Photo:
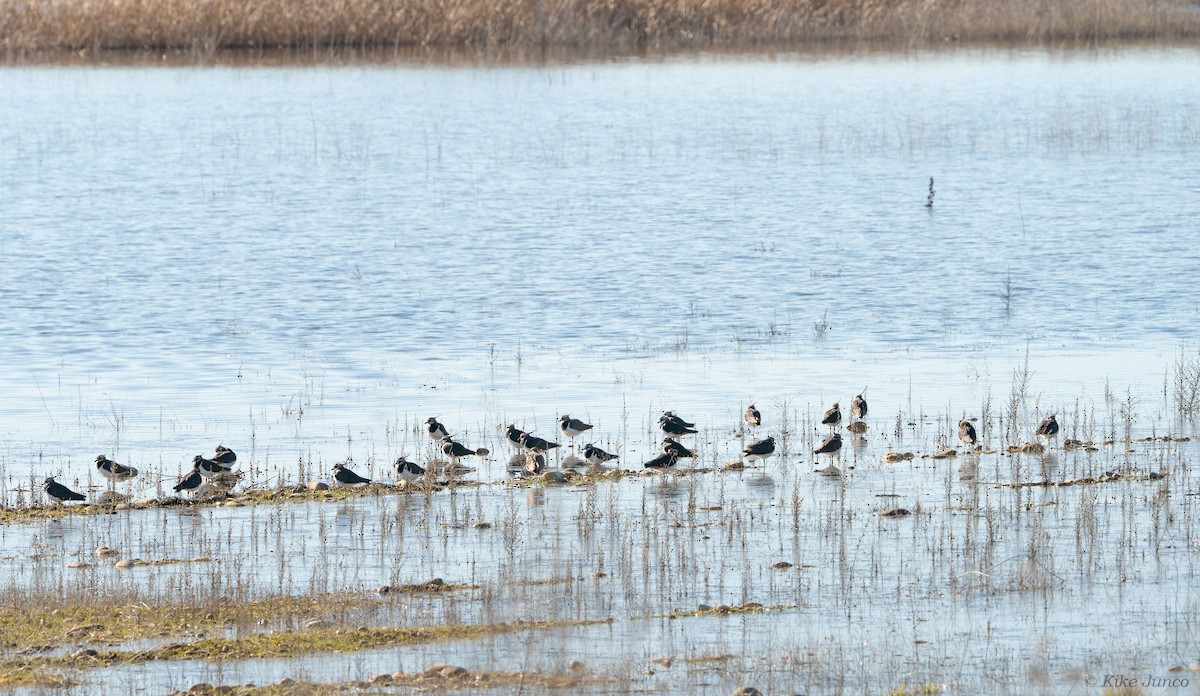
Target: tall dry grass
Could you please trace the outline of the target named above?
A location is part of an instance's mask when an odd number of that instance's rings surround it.
[[[9,54],[50,50],[178,49],[203,52],[225,49],[350,48],[405,46],[539,47],[558,46],[595,47],[721,45],[839,40],[884,40],[916,45],[951,40],[1045,41],[1184,38],[1200,35],[1200,7],[1185,0],[888,0],[503,0],[146,0],[16,0],[0,4],[0,48]]]

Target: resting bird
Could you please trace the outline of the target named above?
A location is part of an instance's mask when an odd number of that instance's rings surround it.
[[[589,465],[598,466],[605,462],[617,459],[618,455],[611,454],[591,444],[587,444],[583,451],[585,460]]]
[[[428,436],[435,441],[440,441],[446,438],[450,437],[443,425],[437,421],[436,417],[432,417],[426,420],[427,427],[426,428]]]
[[[656,468],[661,469],[673,467],[676,463],[678,458],[673,452],[666,452],[642,464],[646,468]]]
[[[840,434],[834,433],[825,439],[818,448],[814,450],[814,454],[827,454],[832,457],[842,447],[842,440]]]
[[[967,446],[974,446],[977,442],[977,434],[975,428],[968,420],[960,419],[958,433],[958,439]]]
[[[753,443],[747,446],[743,452],[744,456],[748,459],[755,459],[764,460],[769,457],[774,453],[776,447],[774,437],[770,436],[765,439]]]
[[[206,459],[199,455],[196,455],[193,460],[195,470],[206,479],[210,479],[230,471],[230,469],[215,461]]]
[[[109,459],[103,454],[96,457],[96,468],[101,476],[112,481],[124,481],[132,479],[138,475],[138,469],[131,467],[127,467]]]
[[[338,464],[333,467],[335,484],[339,486],[364,485],[372,483],[372,481],[359,475],[346,467],[342,464]]]
[[[468,456],[484,456],[488,454],[488,450],[483,448],[473,449],[467,447],[449,438],[442,440],[441,449],[443,454],[451,458],[452,462],[456,464],[461,457]]]
[[[831,426],[836,426],[841,422],[842,418],[839,403],[834,403],[833,406],[824,413],[821,422],[823,424]]]
[[[524,467],[524,471],[532,475],[537,475],[543,472],[546,466],[546,457],[544,452],[532,449],[526,453]]]
[[[745,424],[752,428],[760,426],[762,421],[760,412],[756,408],[754,404],[750,404],[745,410],[743,418]]]
[[[668,437],[663,439],[661,450],[662,453],[673,453],[677,459],[684,458],[695,458],[695,452],[673,439]]]
[[[560,416],[560,427],[564,435],[572,439],[576,437],[580,434],[593,428],[593,426],[578,419],[574,419],[567,415]]]
[[[694,429],[694,423],[689,423],[675,415],[670,411],[665,411],[658,421],[661,429],[665,434],[678,436],[697,433],[698,431]]]
[[[216,454],[210,460],[226,466],[229,466],[236,462],[237,457],[235,453],[222,445],[218,445],[215,449]]]
[[[425,469],[415,463],[408,460],[402,455],[396,460],[395,465],[399,478],[404,481],[409,482],[421,476],[425,473]]]
[[[561,446],[557,443],[551,442],[527,432],[521,435],[520,444],[528,450],[539,450],[544,452]]]
[[[1056,415],[1052,414],[1043,420],[1038,427],[1036,432],[1037,436],[1045,438],[1054,438],[1058,433],[1060,428],[1056,420]]]
[[[47,496],[56,502],[61,504],[69,501],[81,501],[86,500],[85,496],[72,490],[66,486],[55,481],[53,476],[44,479],[44,489]]]
[[[865,418],[868,412],[868,404],[861,394],[858,394],[852,401],[850,409],[851,417],[860,419]]]
[[[200,487],[204,482],[204,478],[199,472],[197,468],[193,467],[185,476],[181,478],[173,488],[174,492],[190,491],[194,491]]]

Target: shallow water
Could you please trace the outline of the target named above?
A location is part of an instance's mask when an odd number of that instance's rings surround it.
[[[1195,355],[1197,302],[1180,284],[1200,266],[1193,253],[1200,202],[1200,126],[1191,47],[1095,52],[987,51],[814,56],[701,56],[534,66],[8,67],[0,70],[0,251],[7,272],[0,279],[0,490],[9,506],[41,501],[40,480],[50,474],[93,495],[105,487],[90,465],[100,451],[144,471],[127,493],[162,496],[194,455],[229,444],[254,487],[324,478],[338,460],[387,482],[395,456],[433,457],[420,423],[433,414],[470,445],[493,450],[468,478],[488,485],[447,492],[275,507],[145,511],[0,527],[0,563],[11,586],[84,593],[134,589],[167,602],[186,595],[360,591],[437,576],[485,586],[496,600],[467,596],[397,609],[381,620],[424,624],[550,618],[615,618],[612,626],[300,661],[154,664],[83,676],[98,691],[109,685],[275,680],[304,670],[321,679],[357,678],[455,658],[473,668],[561,670],[573,658],[647,688],[726,694],[749,675],[770,692],[882,692],[902,683],[942,682],[961,692],[1077,689],[1083,672],[1136,668],[1155,675],[1195,658],[1194,620],[1191,443],[1148,443],[1047,455],[880,464],[888,448],[932,453],[962,416],[984,418],[993,448],[1028,440],[1042,415],[1059,413],[1065,436],[1092,439],[1192,434],[1169,385],[1176,354]],[[635,470],[655,452],[657,414],[671,408],[701,426],[699,468],[718,467],[738,454],[740,411],[753,400],[789,449],[764,469],[525,491],[504,486],[502,427],[509,422],[557,440],[556,418],[565,412],[597,424],[591,438]],[[847,402],[866,386],[872,409],[866,442],[845,449],[843,482],[814,475],[815,418],[833,401]],[[214,562],[117,571],[64,569],[103,542],[143,559],[213,557]],[[1167,480],[1055,489],[999,489],[996,484],[1093,476],[1108,470],[1170,472]],[[672,610],[750,601],[793,607],[761,615],[658,619]],[[737,655],[724,672],[706,662],[642,675],[651,657]],[[921,507],[916,518],[879,520],[880,508]],[[1174,517],[1154,517],[1160,487]],[[1030,382],[1007,414],[1022,369]],[[775,572],[777,559],[811,567]]]

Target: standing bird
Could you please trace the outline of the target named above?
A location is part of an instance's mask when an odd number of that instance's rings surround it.
[[[429,437],[436,442],[438,442],[450,436],[444,426],[434,417],[430,417],[426,422],[426,430]]]
[[[516,448],[522,448],[521,439],[526,433],[526,432],[515,427],[515,424],[511,424],[506,427],[505,433],[506,439],[510,445]]]
[[[44,489],[47,496],[56,502],[61,504],[70,501],[82,501],[86,500],[85,496],[72,490],[66,486],[55,481],[53,476],[44,479]]]
[[[110,460],[103,454],[96,457],[96,467],[100,475],[113,482],[130,480],[138,475],[138,469],[122,465],[114,461]]]
[[[618,455],[611,454],[591,444],[587,444],[583,451],[585,460],[589,465],[598,466],[604,463],[618,458]]]
[[[521,435],[520,444],[528,450],[537,450],[545,452],[551,449],[561,447],[558,443],[551,442],[527,432]]]
[[[458,464],[460,458],[466,456],[486,456],[489,452],[486,448],[473,449],[469,448],[448,437],[442,440],[441,449],[442,453],[451,458],[453,464]]]
[[[665,454],[668,453],[673,453],[677,459],[686,458],[694,458],[696,453],[672,438],[668,437],[663,439],[661,447],[661,452]]]
[[[660,428],[665,434],[670,435],[679,436],[698,433],[694,428],[694,423],[689,423],[680,418],[667,410],[659,419]]]
[[[866,418],[868,411],[868,405],[861,393],[860,395],[855,396],[851,403],[850,412],[852,418],[861,419]]]
[[[678,458],[673,452],[665,452],[643,464],[644,468],[651,468],[662,469],[674,467]]]
[[[174,492],[190,491],[194,491],[200,487],[204,482],[204,478],[199,472],[195,465],[185,476],[181,478],[173,488]]]
[[[1036,435],[1047,439],[1055,437],[1058,433],[1060,428],[1056,420],[1056,414],[1052,414],[1043,420],[1037,428]]]
[[[338,464],[333,467],[335,485],[341,486],[360,485],[364,485],[372,483],[372,481],[359,475],[346,467],[342,464]]]
[[[743,452],[744,456],[748,459],[756,459],[764,461],[774,453],[776,448],[773,435],[766,438],[766,439],[755,442],[747,446]]]
[[[836,427],[841,422],[842,418],[839,403],[834,403],[831,408],[826,411],[823,415],[821,423],[832,427]]]
[[[753,428],[760,426],[762,421],[761,414],[756,408],[754,404],[750,404],[745,410],[743,418],[745,424],[750,427]]]
[[[415,479],[421,476],[425,473],[425,469],[413,462],[407,460],[405,456],[401,455],[395,462],[395,468],[400,479],[406,482],[410,482]]]
[[[215,449],[215,454],[210,460],[229,467],[236,461],[237,457],[235,453],[222,445],[218,445]]]
[[[834,433],[825,439],[818,448],[814,450],[814,454],[829,454],[831,457],[839,451],[842,446],[842,440],[840,434]]]
[[[560,427],[563,434],[572,439],[572,440],[580,434],[593,428],[593,426],[578,419],[574,419],[567,415],[560,416]]]
[[[208,480],[229,472],[230,469],[215,461],[206,459],[199,455],[196,455],[193,460],[194,468],[202,476]]]
[[[972,424],[967,419],[960,419],[958,426],[958,438],[961,442],[969,447],[973,447],[978,441],[976,430]]]

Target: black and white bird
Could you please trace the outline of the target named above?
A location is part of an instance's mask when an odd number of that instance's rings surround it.
[[[694,423],[690,423],[677,416],[670,411],[665,411],[659,420],[660,429],[667,435],[679,436],[698,433],[694,427]]]
[[[1044,419],[1037,428],[1036,435],[1043,438],[1052,438],[1056,436],[1060,429],[1059,425],[1056,420],[1056,414],[1052,414]]]
[[[372,483],[371,480],[361,476],[346,467],[342,464],[338,464],[333,467],[335,485],[341,486],[364,485]]]
[[[426,430],[429,437],[437,443],[444,439],[450,437],[449,433],[441,423],[434,417],[430,417],[426,422]]]
[[[526,434],[523,430],[516,428],[515,424],[511,424],[506,427],[505,436],[508,443],[515,448],[523,449],[523,445],[521,443],[522,436]]]
[[[840,434],[834,433],[825,439],[814,451],[815,454],[827,454],[832,456],[838,452],[842,446],[842,440]]]
[[[560,428],[564,435],[573,439],[582,433],[592,429],[593,425],[584,422],[578,419],[571,418],[568,414],[560,417]]]
[[[421,467],[417,464],[408,460],[402,455],[396,460],[395,465],[398,477],[404,481],[409,482],[421,476],[425,473],[425,469]]]
[[[674,467],[679,458],[672,452],[665,452],[643,464],[644,468],[651,468],[662,469]]]
[[[661,453],[673,453],[677,459],[688,458],[695,458],[695,452],[672,438],[668,437],[663,439],[661,446]]]
[[[186,475],[181,478],[173,488],[174,492],[190,491],[194,491],[204,484],[204,478],[199,472],[197,468],[193,467]]]
[[[591,444],[587,444],[583,451],[585,461],[590,465],[595,466],[599,466],[605,462],[615,460],[619,456],[607,452]]]
[[[44,479],[44,489],[47,496],[54,501],[61,504],[70,501],[81,501],[86,500],[85,496],[72,490],[66,486],[55,481],[53,476]]]
[[[558,443],[551,442],[527,432],[521,435],[520,444],[528,450],[537,450],[545,452],[551,449],[561,447]]]
[[[236,454],[231,450],[219,444],[215,449],[215,454],[210,460],[229,467],[236,462],[237,458]]]
[[[835,428],[841,422],[842,418],[839,403],[834,403],[831,408],[824,413],[822,418],[821,423]]]
[[[100,475],[109,480],[117,482],[130,480],[138,475],[138,469],[122,465],[109,459],[103,454],[96,457],[96,467]]]
[[[967,419],[960,419],[958,426],[958,439],[964,444],[968,446],[974,446],[978,441],[976,430],[972,424]]]
[[[855,396],[851,403],[850,412],[852,418],[861,419],[866,418],[868,411],[868,405],[862,394],[860,394]]]
[[[442,439],[441,448],[443,454],[451,458],[452,462],[456,464],[461,457],[468,456],[486,456],[489,452],[486,448],[472,449],[450,438]]]
[[[746,425],[752,428],[760,427],[762,420],[761,413],[756,408],[754,404],[750,404],[746,409],[743,416],[743,420]]]
[[[747,446],[743,452],[744,456],[748,459],[753,459],[764,460],[772,455],[776,448],[774,436],[770,436],[765,439],[753,443]]]
[[[193,460],[193,464],[196,471],[202,476],[208,480],[229,472],[230,468],[212,460],[206,459],[199,455],[196,455]]]

